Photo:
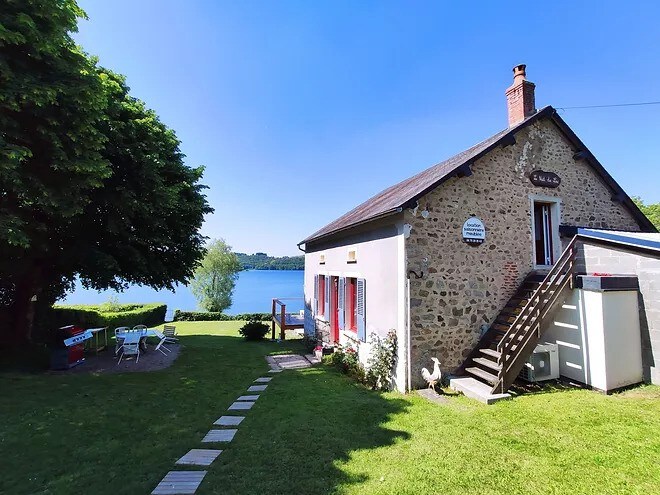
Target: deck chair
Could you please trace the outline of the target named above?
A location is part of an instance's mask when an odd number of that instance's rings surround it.
[[[159,343],[156,345],[155,350],[159,351],[164,355],[168,354],[166,353],[172,351],[169,349],[164,345],[167,341],[167,337],[162,333],[156,330],[154,332],[156,337],[159,339]]]
[[[163,333],[166,338],[166,342],[164,343],[177,343],[178,339],[176,337],[176,331],[175,326],[171,325],[164,325],[163,329]]]
[[[137,343],[132,343],[128,344],[124,343],[121,348],[121,353],[117,364],[121,363],[121,361],[124,356],[128,356],[132,355],[136,357],[136,365],[139,360],[140,351],[139,348],[139,342]]]
[[[123,327],[119,327],[115,328],[115,355],[117,355],[123,344],[123,338],[118,335],[119,333],[123,333],[131,329],[130,328],[125,326],[124,326]]]

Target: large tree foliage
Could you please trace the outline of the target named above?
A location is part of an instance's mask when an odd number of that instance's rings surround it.
[[[232,296],[238,272],[241,270],[241,265],[237,257],[223,240],[219,239],[212,242],[208,245],[206,255],[196,270],[191,286],[192,291],[202,309],[209,311],[222,311],[230,307],[232,303]]]
[[[157,287],[172,287],[175,282],[186,282],[203,253],[203,238],[198,232],[205,213],[211,211],[198,183],[203,170],[185,167],[176,136],[142,102],[129,96],[129,89],[121,77],[99,67],[75,45],[69,34],[76,29],[77,17],[84,15],[73,0],[8,0],[0,8],[0,254],[0,331],[12,332],[16,338],[29,338],[36,298],[38,305],[51,305],[80,276],[85,285],[100,289],[108,287],[120,288],[132,282]]]
[[[640,197],[633,197],[632,199],[645,216],[652,222],[656,229],[660,230],[660,203],[650,204],[646,205]]]

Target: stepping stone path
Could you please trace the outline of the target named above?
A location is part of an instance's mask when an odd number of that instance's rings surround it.
[[[245,395],[238,397],[237,401],[256,401],[259,397],[259,395]]]
[[[152,495],[193,495],[208,471],[170,471],[152,492]]]
[[[152,492],[152,495],[194,495],[208,471],[170,471],[166,475]],[[210,466],[222,452],[222,450],[207,449],[192,449],[177,461],[176,465],[197,466]],[[292,369],[308,367],[312,364],[303,357],[298,355],[282,355],[278,356],[267,356],[266,358],[271,368],[268,373],[278,373],[285,369]],[[225,442],[231,442],[239,429],[233,428],[215,428],[210,430],[202,440],[202,443]],[[247,410],[251,409],[260,395],[256,394],[253,395],[242,395],[233,403],[229,406],[228,411]],[[214,422],[213,426],[219,427],[238,426],[246,416],[223,415]],[[247,392],[262,392],[266,390],[272,377],[259,377],[254,382],[262,385],[252,385],[248,388]]]
[[[211,429],[202,440],[203,443],[220,442],[231,442],[235,435],[238,430],[236,429]]]
[[[223,426],[237,426],[246,418],[243,416],[222,416],[214,422],[214,425]]]
[[[310,367],[312,364],[306,359],[302,356],[293,354],[286,354],[282,355],[268,356],[266,358],[270,365],[271,365],[271,369],[297,369]]]
[[[192,465],[209,466],[222,452],[222,450],[200,449],[192,449],[175,463],[178,465]]]
[[[235,410],[247,410],[251,409],[254,404],[254,402],[245,401],[241,401],[239,402],[235,402],[231,405],[229,406],[228,410],[232,411]]]

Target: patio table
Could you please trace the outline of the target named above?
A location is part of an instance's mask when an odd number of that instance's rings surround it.
[[[143,339],[145,339],[148,337],[156,337],[158,336],[155,329],[142,329],[140,330],[136,330],[125,332],[119,332],[117,335],[118,338],[122,338],[124,343],[131,344],[137,343],[141,343]],[[146,351],[146,344],[143,350]]]
[[[91,332],[94,337],[95,341],[95,352],[98,356],[98,352],[108,347],[107,327],[100,327],[96,328],[87,329],[88,332]],[[99,346],[99,333],[103,332],[104,336],[104,344],[101,346]]]

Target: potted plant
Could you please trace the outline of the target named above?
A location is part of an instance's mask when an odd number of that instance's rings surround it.
[[[317,345],[314,349],[314,354],[317,359],[322,359],[323,352],[323,348],[321,345]]]

